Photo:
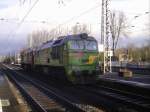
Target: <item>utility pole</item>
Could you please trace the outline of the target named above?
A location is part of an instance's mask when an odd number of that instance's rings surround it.
[[[104,57],[103,61],[104,59],[103,65],[104,63],[103,70],[104,74],[107,72],[111,72],[111,63],[109,55],[109,49],[110,51],[109,46],[110,48],[109,43],[109,38],[110,34],[109,36],[110,31],[110,27],[109,16],[109,4],[110,0],[102,0],[102,9],[101,14],[102,12],[101,17],[101,44],[103,44],[104,48],[103,46],[104,50]]]
[[[106,0],[102,0],[102,4],[101,8],[102,6],[101,13],[101,44],[104,44],[104,9],[105,11],[104,5],[104,1]]]

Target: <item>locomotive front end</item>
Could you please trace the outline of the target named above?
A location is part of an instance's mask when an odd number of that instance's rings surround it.
[[[86,38],[76,38],[68,41],[67,45],[68,45],[69,52],[68,53],[68,68],[67,72],[70,79],[73,83],[81,83],[85,84],[86,83],[90,83],[94,81],[95,82],[98,78],[99,71],[98,56],[98,48],[97,41],[92,37],[88,37]]]

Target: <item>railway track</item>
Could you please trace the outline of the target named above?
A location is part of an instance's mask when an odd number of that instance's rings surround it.
[[[49,89],[45,88],[42,84],[36,82],[31,79],[28,79],[28,78],[18,74],[15,72],[5,67],[3,70],[8,76],[11,80],[12,81],[16,84],[18,88],[26,99],[29,104],[31,105],[32,109],[36,112],[44,112],[55,111],[62,112],[66,111],[73,112],[85,112],[83,108],[78,105],[75,104],[69,101],[69,100],[62,96],[57,94]]]
[[[93,86],[92,84],[92,86],[88,85],[88,87],[79,87],[83,89],[84,89],[84,90],[92,93],[95,94],[105,97],[108,97],[109,99],[115,101],[113,102],[117,102],[120,103],[124,105],[126,109],[135,110],[138,112],[146,112],[150,111],[150,97],[140,96],[142,95],[137,95],[134,93],[128,91],[124,91],[116,89],[101,85],[100,86],[96,85]]]
[[[150,109],[150,101],[148,96],[145,96],[141,94],[136,94],[133,92],[120,90],[120,89],[109,86],[106,86],[106,85],[102,83],[97,85],[76,86],[71,85],[71,86],[66,85],[58,84],[57,85],[55,81],[51,81],[51,83],[47,78],[43,77],[37,77],[41,79],[38,81],[33,80],[35,81],[33,82],[42,83],[41,85],[44,85],[45,88],[49,88],[50,86],[48,85],[50,85],[62,91],[63,91],[64,94],[68,94],[68,96],[72,95],[73,98],[74,96],[76,100],[84,100],[85,103],[86,101],[86,105],[82,105],[82,103],[73,103],[74,105],[78,107],[82,110],[90,112],[91,112],[93,111],[91,110],[96,110],[92,112],[100,112],[98,111],[100,110],[92,109],[94,108],[89,105],[92,105],[98,108],[100,107],[104,107],[104,110],[107,112],[107,111],[114,112],[148,112]],[[58,81],[56,82],[58,83]],[[110,84],[111,86],[111,83]]]
[[[141,83],[138,84],[138,82],[136,83],[129,83],[133,81],[122,81],[118,80],[117,82],[117,80],[107,79],[108,78],[104,79],[101,78],[97,84],[98,85],[102,85],[100,86],[104,85],[102,86],[113,89],[124,92],[124,93],[128,92],[126,93],[131,93],[132,95],[133,96],[142,97],[146,99],[150,99],[150,86],[146,84],[145,85]]]
[[[49,82],[48,78],[38,76],[38,74],[35,74],[34,76],[36,75],[36,77],[34,81],[39,83],[39,84],[43,85],[47,88],[51,88],[51,90],[54,90],[55,92],[54,88],[57,88],[57,91],[59,88],[59,94],[63,95],[69,99],[69,100],[73,100],[74,103],[73,104],[78,107],[87,112],[113,112],[111,111],[117,112],[117,109],[114,108],[115,105],[115,107],[120,104],[115,104],[111,101],[107,100],[109,99],[103,98],[101,96],[93,95],[93,92],[92,94],[82,90],[82,89],[77,88],[72,85],[67,85],[65,82],[64,85],[53,80],[54,81],[50,80]],[[27,74],[21,74],[24,76],[22,77],[27,76],[28,72]],[[31,80],[34,77],[30,77]],[[37,76],[38,78],[36,81]],[[52,88],[51,87],[52,85]]]

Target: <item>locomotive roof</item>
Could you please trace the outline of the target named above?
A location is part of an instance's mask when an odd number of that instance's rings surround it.
[[[90,40],[95,40],[96,42],[96,39],[94,37],[90,36],[89,36],[85,33],[81,33],[83,34],[69,35],[60,37],[56,40],[55,41],[52,46],[57,46],[61,45],[69,40],[79,40],[83,39]]]
[[[77,39],[85,39],[92,40],[96,40],[94,37],[90,36],[89,37],[86,33],[82,33],[80,34],[72,35],[68,35],[64,38],[68,40]]]
[[[21,52],[24,53],[29,53],[33,51],[33,49],[29,48],[25,49]]]
[[[44,43],[35,50],[37,51],[51,47],[54,41],[46,41],[48,42]]]
[[[95,41],[97,40],[93,37],[86,35],[88,34],[83,33],[82,34],[72,35],[70,35],[58,37],[58,39],[53,41],[51,40],[45,43],[44,43],[36,49],[36,51],[43,50],[41,49],[46,49],[52,46],[58,46],[63,44],[69,40],[79,40],[84,39],[91,40],[95,40]]]

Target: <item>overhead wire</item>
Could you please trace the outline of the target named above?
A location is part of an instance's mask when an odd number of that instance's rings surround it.
[[[16,29],[10,32],[8,36],[8,40],[14,35],[24,22],[25,20],[28,16],[35,6],[39,1],[40,0],[36,0],[34,3],[24,16],[17,26],[17,31]],[[99,7],[100,5],[101,4],[96,4],[98,5],[94,6],[87,10],[83,12],[78,15],[75,16],[70,19],[69,19],[61,24],[60,24],[54,28],[51,29],[56,29],[63,25],[64,25],[71,21],[84,15]],[[44,22],[42,23],[46,23],[48,22]]]
[[[150,12],[144,12],[146,13],[136,15],[128,22],[131,23],[135,20],[139,19],[139,18],[147,15],[150,14]],[[131,27],[136,27],[133,25],[131,25]]]
[[[17,31],[23,23],[24,21],[30,13],[35,6],[39,1],[40,0],[36,0],[31,7],[23,17],[17,26],[17,29],[14,30],[14,29],[10,31],[10,34],[9,32],[8,37],[6,41],[8,42],[8,45],[10,45],[11,41],[10,42],[10,38],[14,37],[13,36]]]
[[[18,25],[20,27],[24,21],[30,13],[35,6],[39,1],[40,0],[36,0],[28,11],[22,19]]]
[[[73,20],[82,16],[92,11],[100,6],[100,4],[96,4],[98,5],[94,6],[87,10],[83,12],[78,15],[74,16],[66,21],[51,29],[53,29],[54,30],[68,23]]]
[[[14,29],[11,30],[7,37],[8,37],[6,41],[7,41],[8,45],[10,46],[11,43],[10,38],[14,37],[13,36],[24,22],[25,20],[33,9],[39,1],[40,0],[36,0],[27,12],[23,17],[19,23],[18,22],[17,27],[14,31]]]
[[[10,37],[14,35],[20,27],[24,22],[25,20],[28,16],[35,6],[39,1],[40,0],[36,0],[31,7],[23,17],[19,23],[18,22],[17,29],[14,30],[14,28],[8,35],[8,39],[10,39]]]
[[[93,10],[99,7],[100,5],[99,4],[95,6],[90,8],[90,9],[87,10],[83,12],[76,16],[75,16],[61,24],[60,24],[54,28],[52,29],[56,29],[65,24],[75,19],[80,17],[85,14],[88,13]],[[24,21],[32,10],[38,2],[40,0],[36,0],[32,6],[25,15],[17,26],[17,30],[14,30],[10,32],[8,38],[10,38],[10,36],[14,34],[15,32],[16,34],[16,32],[20,27],[22,25]],[[44,23],[48,23],[46,22],[41,22]]]

